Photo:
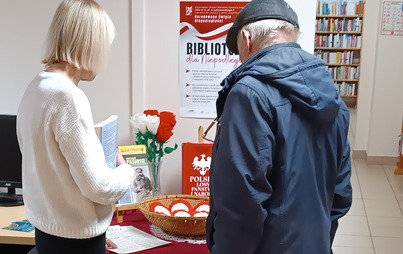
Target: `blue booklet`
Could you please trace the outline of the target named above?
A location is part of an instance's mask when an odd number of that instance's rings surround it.
[[[118,135],[118,115],[111,115],[109,118],[95,125],[95,130],[99,139],[100,139],[104,152],[106,162],[109,168],[116,168],[116,155],[118,147],[117,143]]]
[[[19,221],[13,222],[8,226],[2,228],[4,229],[17,231],[26,232],[31,232],[35,230],[34,226],[32,226],[30,222],[27,220],[22,220],[24,221]]]

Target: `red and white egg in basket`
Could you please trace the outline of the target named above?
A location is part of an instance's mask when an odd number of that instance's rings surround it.
[[[207,217],[209,213],[209,201],[203,201],[198,203],[193,207],[187,200],[183,199],[179,199],[171,202],[168,208],[162,203],[158,201],[152,202],[150,205],[150,212],[151,212],[168,216],[179,217]]]

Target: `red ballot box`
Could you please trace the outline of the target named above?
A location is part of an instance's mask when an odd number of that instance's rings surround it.
[[[210,167],[212,151],[213,143],[182,143],[182,193],[185,194],[199,196],[209,196],[209,183]]]

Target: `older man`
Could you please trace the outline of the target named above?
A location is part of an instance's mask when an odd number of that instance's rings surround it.
[[[217,103],[219,125],[213,150],[210,179],[211,183],[210,202],[211,209],[207,224],[207,242],[211,254],[266,254],[270,253],[311,254],[329,254],[339,218],[345,215],[351,206],[352,192],[350,181],[351,169],[349,144],[347,138],[350,113],[341,99],[332,79],[323,62],[300,48],[296,42],[299,34],[298,17],[289,5],[282,0],[252,0],[238,15],[228,33],[227,46],[233,53],[238,53],[242,64],[224,79]]]
[[[136,176],[132,186],[133,191],[136,195],[136,202],[140,202],[144,199],[152,197],[152,188],[150,179],[146,176],[144,175],[143,170],[143,169],[139,167],[135,169],[136,173]]]

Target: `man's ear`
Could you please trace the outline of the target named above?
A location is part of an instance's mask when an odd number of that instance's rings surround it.
[[[252,51],[252,46],[251,37],[249,32],[243,29],[241,32],[244,44],[245,44],[245,48],[246,48],[248,53],[250,54]]]

